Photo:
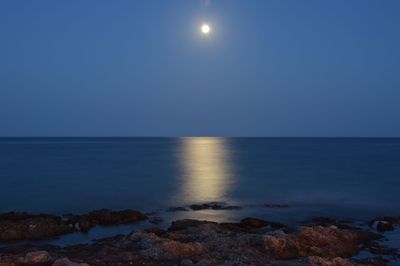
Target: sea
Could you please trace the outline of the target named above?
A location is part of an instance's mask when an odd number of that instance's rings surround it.
[[[293,224],[315,217],[329,217],[362,221],[385,215],[400,215],[400,138],[247,138],[201,137],[163,138],[89,138],[0,138],[0,213],[15,211],[58,214],[73,213],[77,214],[104,208],[115,210],[136,209],[160,218],[166,227],[172,220],[186,218],[217,221],[237,221],[246,217],[253,217]],[[241,208],[237,210],[207,210],[193,211],[187,206],[213,202]],[[118,229],[103,229],[83,237],[87,240],[109,234],[130,230],[134,227],[123,226]],[[65,243],[82,242],[82,236],[71,236]],[[188,211],[170,212],[170,207],[186,207]]]

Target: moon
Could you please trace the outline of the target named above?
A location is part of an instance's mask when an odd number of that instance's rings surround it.
[[[211,28],[208,24],[204,24],[201,26],[201,30],[204,35],[208,35],[210,33],[211,29]]]

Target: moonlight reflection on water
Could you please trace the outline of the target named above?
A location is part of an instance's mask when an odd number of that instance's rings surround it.
[[[183,169],[182,188],[182,201],[189,203],[198,203],[216,201],[229,201],[226,196],[233,182],[232,169],[230,162],[228,145],[226,139],[220,138],[204,137],[198,138],[186,138],[182,139],[182,149],[181,160]]]

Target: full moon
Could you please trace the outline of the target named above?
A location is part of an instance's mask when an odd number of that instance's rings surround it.
[[[207,24],[203,24],[201,27],[201,29],[202,33],[206,35],[210,33],[211,29],[209,25]]]

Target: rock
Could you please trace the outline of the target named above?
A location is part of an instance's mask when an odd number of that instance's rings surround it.
[[[323,258],[315,256],[312,256],[308,258],[308,261],[311,266],[352,266],[355,264],[351,263],[348,259],[345,259],[338,257],[331,259]]]
[[[396,216],[384,216],[382,220],[386,221],[393,224],[400,224],[400,217]]]
[[[93,211],[88,214],[69,217],[69,223],[74,224],[78,222],[81,228],[89,228],[95,225],[109,226],[112,225],[126,224],[133,223],[147,219],[146,215],[138,211],[133,210],[113,211],[106,209],[101,210]]]
[[[18,266],[18,264],[13,262],[0,261],[0,266]]]
[[[282,233],[276,234],[267,234],[264,238],[266,250],[273,257],[280,259],[291,259],[308,256],[318,256],[326,258],[343,257],[349,257],[358,253],[360,244],[366,242],[376,240],[376,235],[363,232],[353,231],[345,229],[337,229],[329,227],[315,226],[317,227],[310,227],[302,228],[300,232],[289,234]]]
[[[24,213],[8,213],[0,215],[0,241],[32,240],[56,237],[63,234],[70,233],[76,231],[76,229],[70,226],[58,216],[43,214],[36,215]]]
[[[394,230],[394,227],[392,223],[385,221],[380,221],[378,222],[377,223],[376,228],[379,232],[392,231]]]
[[[279,230],[271,230],[270,222],[255,218],[246,218],[237,223],[218,223],[206,221],[188,220],[180,220],[173,222],[168,230],[153,228],[135,232],[129,236],[120,235],[92,241],[91,243],[64,247],[46,246],[46,250],[53,258],[65,258],[53,263],[57,266],[68,265],[88,265],[83,262],[98,266],[117,265],[207,265],[333,265],[352,265],[347,263],[380,265],[384,260],[374,260],[370,259],[364,264],[350,258],[361,250],[393,258],[398,257],[397,250],[382,247],[377,240],[382,235],[359,229],[343,229],[330,225],[326,227],[322,226],[301,227],[293,231],[288,231],[286,227]],[[25,252],[38,250],[34,246],[28,245],[0,247],[0,261],[7,266],[28,265],[17,261],[31,256]],[[48,258],[44,265],[50,265],[53,260]],[[97,224],[99,220],[90,220]]]
[[[200,204],[196,204],[190,205],[190,208],[195,211],[200,210],[210,209],[215,210],[238,210],[242,208],[238,206],[232,206],[222,202],[211,202],[209,203]]]
[[[203,224],[217,224],[217,223],[206,221],[202,221],[190,219],[186,219],[182,220],[179,220],[172,222],[170,228],[169,226],[168,231],[177,231],[186,229],[190,227],[196,227]]]
[[[151,217],[149,220],[150,223],[155,224],[159,224],[163,222],[163,219],[160,217]]]
[[[94,211],[88,214],[80,215],[69,215],[66,220],[59,216],[44,214],[37,215],[25,213],[16,213],[12,212],[3,214],[0,215],[0,241],[37,240],[57,237],[61,235],[78,231],[86,232],[96,225],[108,226],[113,225],[133,223],[147,219],[147,216],[135,210],[113,211],[102,209],[104,210]]]
[[[42,264],[47,262],[49,258],[49,255],[47,251],[36,251],[34,252],[28,252],[25,256],[18,259],[18,263],[27,264]]]
[[[189,210],[185,207],[170,207],[166,210],[169,212],[174,212],[183,211],[187,211]]]
[[[246,219],[242,219],[240,223],[244,226],[255,228],[260,228],[265,226],[268,225],[268,222],[265,221],[260,219],[252,218],[244,218]]]
[[[164,230],[159,228],[151,228],[143,230],[148,233],[152,233],[160,237],[163,236],[164,236],[168,233]]]
[[[302,225],[307,226],[326,226],[324,227],[331,226],[336,226],[337,228],[344,229],[354,229],[354,227],[352,227],[348,224],[351,222],[347,221],[340,221],[336,219],[325,217],[316,217],[306,221],[301,222]]]
[[[192,260],[188,259],[184,259],[186,260],[182,260],[180,263],[180,266],[190,266],[195,265]]]
[[[196,256],[205,253],[206,249],[199,243],[195,242],[183,243],[176,241],[159,237],[155,235],[141,232],[137,232],[130,236],[130,239],[135,242],[138,249],[139,254],[145,257],[157,260],[170,260],[183,259]]]
[[[89,266],[89,264],[85,263],[76,263],[71,261],[67,258],[61,258],[63,259],[59,259],[55,261],[52,265],[53,266]]]
[[[395,230],[394,225],[400,223],[400,217],[392,216],[384,216],[386,217],[377,218],[369,222],[370,227],[371,227],[375,229],[380,232],[392,231]]]
[[[260,219],[254,218],[245,218],[239,223],[221,223],[220,225],[227,228],[231,230],[248,231],[255,230],[268,226],[274,229],[289,229],[286,225],[274,222],[266,221]]]

